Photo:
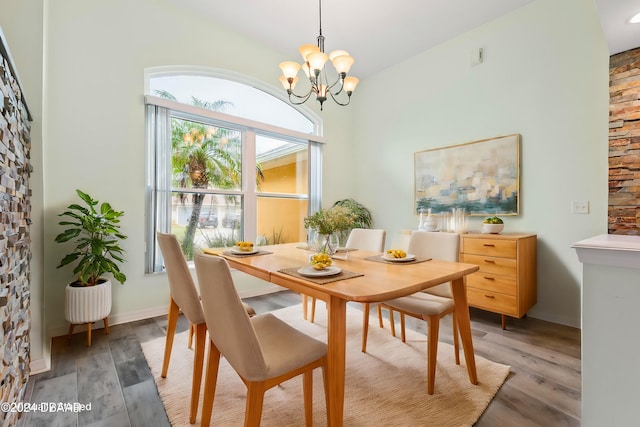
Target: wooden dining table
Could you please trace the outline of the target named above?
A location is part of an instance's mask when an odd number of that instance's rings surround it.
[[[328,311],[327,341],[328,347],[328,381],[329,393],[327,405],[329,426],[342,426],[344,409],[346,350],[346,310],[348,302],[375,303],[412,294],[443,283],[451,281],[456,316],[470,382],[478,385],[467,299],[464,282],[465,276],[478,270],[478,265],[455,262],[432,260],[420,262],[389,262],[371,260],[380,254],[356,250],[337,254],[333,260],[332,266],[342,269],[340,274],[355,273],[360,275],[342,279],[338,276],[331,283],[319,284],[312,279],[290,274],[291,270],[309,265],[309,255],[313,253],[305,249],[303,245],[299,243],[262,246],[257,254],[249,256],[233,254],[227,250],[207,251],[224,257],[233,268],[307,296],[315,297],[326,302]],[[289,273],[282,271],[289,269]]]

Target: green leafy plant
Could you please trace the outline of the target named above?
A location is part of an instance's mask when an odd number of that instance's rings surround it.
[[[355,200],[351,198],[336,201],[333,206],[341,206],[346,208],[352,212],[353,218],[352,228],[371,228],[372,222],[372,216],[370,210],[360,203]]]
[[[351,213],[353,218],[353,222],[348,228],[341,231],[340,234],[340,241],[345,242],[353,228],[371,228],[372,224],[372,215],[369,209],[352,198],[347,198],[335,202],[333,206],[335,207],[339,206],[348,209]]]
[[[304,219],[304,224],[305,228],[312,228],[322,235],[329,235],[352,227],[355,218],[351,210],[342,206],[335,206],[327,210],[320,209],[312,215]]]
[[[67,210],[57,216],[69,218],[58,223],[67,227],[63,232],[56,236],[55,241],[59,243],[72,242],[76,244],[74,250],[63,258],[57,268],[63,267],[77,261],[76,265],[73,271],[77,276],[77,282],[82,286],[93,286],[99,283],[102,275],[110,272],[116,280],[123,284],[126,280],[126,276],[120,270],[119,264],[124,262],[122,255],[124,251],[119,245],[120,240],[128,238],[120,232],[120,218],[125,212],[114,210],[109,203],[101,203],[98,211],[96,207],[100,202],[80,190],[75,190],[86,206],[75,204],[68,205]]]

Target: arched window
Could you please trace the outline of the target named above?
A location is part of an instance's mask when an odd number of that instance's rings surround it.
[[[291,106],[282,98],[278,89],[259,84],[241,76],[216,70],[192,69],[170,69],[163,67],[146,70],[145,84],[147,111],[147,249],[147,272],[161,271],[162,261],[155,239],[156,231],[176,233],[189,260],[195,248],[229,246],[239,239],[254,242],[260,245],[305,241],[307,237],[303,222],[305,216],[319,208],[321,189],[321,120],[308,109]]]

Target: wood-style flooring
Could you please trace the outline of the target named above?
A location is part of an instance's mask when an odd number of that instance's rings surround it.
[[[54,338],[52,346],[52,370],[32,376],[28,384],[27,399],[31,402],[77,402],[79,396],[92,403],[91,412],[32,412],[23,414],[17,426],[31,427],[42,426],[170,426],[139,343],[165,335],[166,317],[159,317],[111,327],[109,336],[102,330],[94,331],[92,348],[86,348],[86,333],[76,333],[70,341],[65,337]],[[510,375],[476,425],[480,427],[537,426],[580,426],[581,384],[580,330],[531,318],[509,319],[506,332],[501,329],[500,316],[471,308],[473,339],[476,354],[511,367]],[[300,303],[300,296],[287,291],[245,299],[259,314]],[[441,324],[440,341],[452,343],[450,322],[446,317]],[[407,317],[407,327],[426,333],[426,323]],[[189,324],[181,318],[177,331],[187,330]],[[377,327],[377,321],[372,319],[369,327]],[[325,309],[319,302],[318,309]]]

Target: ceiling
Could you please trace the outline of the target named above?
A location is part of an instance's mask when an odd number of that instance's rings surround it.
[[[374,1],[368,0],[322,0],[322,28],[325,39],[325,52],[343,48],[351,53],[356,61],[350,73],[363,78],[448,40],[527,4],[534,0],[415,0]],[[297,50],[298,46],[305,43],[316,44],[319,26],[318,0],[243,0],[223,1],[201,0],[168,0],[201,16],[207,16],[218,25],[224,26],[283,53],[283,60],[300,60]],[[595,0],[596,5],[611,55],[640,46],[640,24],[632,25],[625,22],[635,13],[640,12],[640,0]]]
[[[640,47],[640,24],[630,24],[626,22],[635,14],[640,12],[640,0],[595,0],[604,34],[608,44],[610,56],[634,48]]]

